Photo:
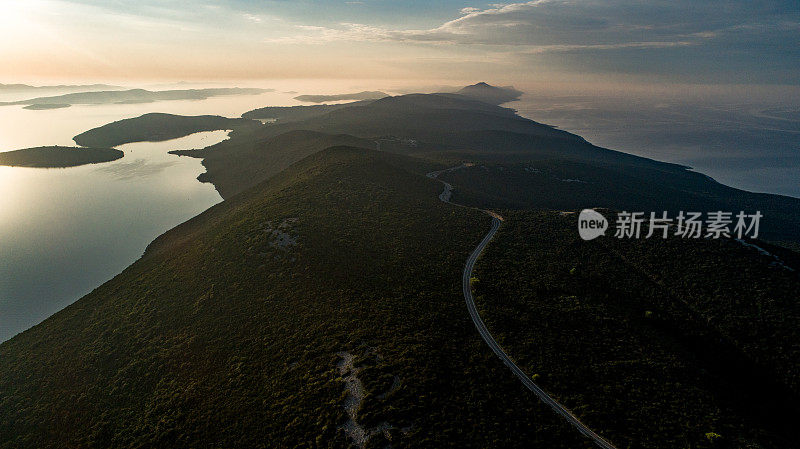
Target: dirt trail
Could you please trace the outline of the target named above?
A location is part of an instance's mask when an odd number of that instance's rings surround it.
[[[357,447],[364,447],[368,438],[367,430],[356,421],[357,412],[364,397],[364,391],[363,384],[357,376],[360,369],[353,367],[354,356],[348,352],[340,352],[336,354],[342,358],[337,365],[340,375],[345,376],[347,395],[344,404],[349,419],[342,427],[345,433],[353,442]]]

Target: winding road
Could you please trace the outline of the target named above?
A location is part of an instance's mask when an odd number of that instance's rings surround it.
[[[558,414],[564,418],[583,435],[590,439],[598,446],[605,449],[617,449],[611,443],[597,434],[584,424],[568,410],[549,395],[531,380],[511,359],[495,340],[478,313],[470,284],[470,279],[477,259],[496,233],[504,219],[498,214],[488,210],[478,209],[492,217],[492,224],[489,231],[468,258],[463,272],[462,283],[463,293],[471,319],[483,339],[492,350],[519,379],[531,391],[543,402],[548,405]],[[428,173],[427,177],[435,179],[444,184],[444,192],[438,196],[444,202],[461,207],[467,207],[450,202],[452,194],[452,185],[437,178],[442,173],[456,170],[469,166],[464,164],[452,168]]]

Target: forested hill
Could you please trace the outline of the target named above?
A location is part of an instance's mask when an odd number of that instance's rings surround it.
[[[353,355],[367,394],[358,412],[358,422],[370,430],[387,423],[394,447],[540,446],[572,448],[581,446],[581,438],[536,401],[522,395],[521,387],[480,340],[464,310],[460,284],[460,267],[490,222],[478,211],[443,206],[437,197],[441,185],[421,174],[432,166],[403,157],[366,150],[335,148],[316,154],[231,201],[224,202],[160,238],[142,259],[90,294],[35,327],[0,345],[0,447],[347,447],[349,440],[339,428],[347,419],[343,406],[345,387],[338,366],[344,353]],[[387,443],[382,433],[369,444],[381,447]]]
[[[240,124],[222,144],[180,154],[202,158],[207,170],[200,179],[214,183],[226,200],[155,239],[141,258],[123,272],[47,320],[0,345],[0,448],[218,447],[413,448],[422,447],[589,448],[591,444],[526,389],[480,338],[465,307],[461,283],[463,264],[490,228],[490,218],[478,209],[440,202],[441,183],[425,174],[443,168],[439,180],[452,184],[453,203],[496,210],[506,219],[477,264],[471,284],[480,313],[500,345],[528,375],[592,429],[622,448],[794,448],[792,417],[797,416],[797,292],[800,287],[800,255],[788,249],[800,237],[800,199],[738,191],[681,167],[593,146],[580,137],[518,116],[513,110],[455,94],[392,96],[344,106],[268,111],[290,117],[270,124],[218,117],[145,116],[99,128],[103,138],[123,142],[189,132],[208,120],[213,127]],[[607,237],[584,243],[576,234],[575,212],[584,207],[636,210],[762,211],[761,241],[659,239],[624,241]],[[361,381],[364,394],[347,389]]]
[[[756,194],[725,186],[684,166],[661,162],[595,146],[576,135],[520,117],[513,110],[455,94],[411,94],[348,105],[299,107],[297,116],[289,109],[273,109],[264,113],[277,121],[246,132],[234,132],[228,140],[202,151],[180,153],[202,157],[207,171],[200,179],[213,183],[225,199],[274,174],[270,161],[281,159],[284,164],[331,145],[345,144],[411,155],[454,165],[467,161],[478,164],[469,170],[451,173],[461,183],[457,192],[465,202],[486,207],[545,207],[559,209],[598,207],[676,213],[680,210],[750,212],[761,211],[765,217],[762,227],[763,237],[782,244],[800,245],[800,200],[778,195]],[[246,113],[247,117],[260,117],[258,113]]]
[[[202,445],[229,447],[347,447],[355,440],[344,430],[352,418],[345,409],[346,377],[353,374],[364,384],[364,395],[355,413],[355,423],[371,434],[367,447],[532,447],[565,448],[588,447],[589,443],[521,385],[478,336],[464,306],[460,282],[463,262],[489,227],[489,217],[476,210],[439,202],[440,184],[423,174],[445,166],[418,158],[350,147],[333,147],[309,156],[262,183],[160,236],[139,261],[82,299],[0,347],[0,447],[195,447]],[[562,368],[552,365],[574,342],[596,337],[609,345],[633,331],[627,325],[610,334],[576,334],[559,344],[564,335],[539,346],[523,332],[510,332],[490,321],[515,359],[530,360],[528,354],[541,354],[550,364],[533,367],[554,392],[569,399],[570,408],[591,427],[627,447],[671,448],[686,441],[696,448],[715,448],[704,433],[723,432],[726,441],[750,441],[751,447],[789,447],[780,432],[732,406],[699,377],[705,367],[672,340],[659,342],[657,364],[666,361],[676,369],[668,377],[629,364],[625,354],[611,351],[591,359],[598,367],[628,366],[635,375],[624,381],[604,378],[614,370],[575,373],[582,381],[553,378]],[[614,395],[596,395],[597,390],[616,384],[668,395],[679,381],[687,398],[710,398],[708,403],[683,404],[694,413],[708,414],[698,425],[684,426],[687,414],[658,409],[675,405],[671,402],[618,403]],[[514,303],[488,304],[508,281],[523,282],[531,276],[502,260],[491,275],[483,267],[475,284],[479,303],[491,321]],[[562,294],[576,306],[584,301],[574,287],[553,285],[554,276],[580,280],[594,265],[566,266],[566,272],[544,273],[546,283],[524,294]],[[623,301],[613,308],[638,326],[647,309]],[[608,410],[629,409],[633,414],[622,426]],[[781,346],[767,334],[754,344],[774,348]],[[597,295],[624,294],[601,283]],[[521,262],[532,253],[523,246],[514,248]],[[542,333],[552,324],[528,321]],[[670,431],[640,436],[653,426]],[[653,306],[659,320],[672,318]],[[584,390],[593,392],[591,401],[582,399]],[[554,228],[554,238],[567,234]],[[519,319],[529,313],[520,306]]]

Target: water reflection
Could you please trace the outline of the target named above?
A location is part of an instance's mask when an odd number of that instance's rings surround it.
[[[126,155],[116,162],[61,169],[43,169],[12,167],[0,167],[0,317],[0,341],[5,340],[59,310],[114,276],[139,257],[148,243],[168,229],[196,215],[221,200],[212,185],[199,183],[195,178],[204,171],[199,159],[169,155],[168,150],[200,148],[225,140],[226,131],[200,133],[171,141],[137,143],[118,146]]]
[[[117,179],[122,180],[140,177],[147,177],[161,172],[165,169],[175,164],[175,162],[151,163],[144,159],[136,159],[131,162],[123,162],[106,165],[97,169],[97,171],[113,174]]]

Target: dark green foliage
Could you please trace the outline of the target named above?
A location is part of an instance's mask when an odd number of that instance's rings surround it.
[[[95,163],[109,162],[124,157],[124,152],[111,148],[94,148],[76,147],[48,146],[46,147],[37,147],[5,152],[0,152],[0,165],[27,167],[50,168],[71,167]]]
[[[576,214],[564,216],[556,212],[506,212],[506,221],[475,268],[482,281],[476,288],[477,303],[483,319],[498,341],[527,373],[539,373],[538,383],[581,417],[588,425],[620,447],[651,448],[702,447],[793,447],[791,418],[797,416],[800,305],[796,301],[800,283],[797,273],[776,267],[753,250],[729,241],[658,239],[639,241],[604,237],[587,243],[578,238]],[[712,443],[705,436],[711,430],[727,436]]]
[[[355,104],[254,112],[280,119],[273,125],[216,117],[145,116],[100,127],[88,135],[114,142],[166,139],[204,130],[235,128],[230,140],[202,150],[177,152],[203,158],[208,171],[201,179],[212,182],[227,200],[154,240],[141,259],[112,280],[39,325],[0,345],[0,447],[347,447],[344,379],[337,366],[342,350],[351,353],[365,391],[356,421],[370,429],[389,426],[367,442],[367,447],[588,448],[591,444],[528,392],[478,337],[464,305],[460,282],[464,261],[490,226],[486,214],[438,201],[441,185],[423,174],[467,161],[479,164],[440,176],[455,186],[454,201],[484,207],[571,209],[598,206],[646,210],[762,210],[762,233],[783,244],[799,240],[799,200],[733,190],[684,168],[594,147],[579,137],[514,115],[514,111],[455,95],[408,95]],[[527,211],[506,211],[507,220],[479,262],[472,282],[481,314],[498,341],[530,376],[593,428],[622,448],[792,447],[791,420],[798,415],[798,277],[751,249],[729,241],[618,241],[607,237],[591,242],[579,241],[573,216]],[[800,267],[800,256],[790,250],[759,243],[794,268]],[[276,227],[292,234],[283,248],[274,239]]]
[[[301,106],[273,107],[267,107],[255,109],[242,114],[242,118],[249,119],[275,120],[278,123],[284,123],[300,121],[323,115],[335,110],[356,105],[365,105],[375,100],[362,100],[355,102],[329,105],[325,104],[321,105]]]
[[[277,174],[294,163],[310,155],[332,146],[346,145],[370,149],[375,148],[375,142],[365,139],[361,139],[348,135],[333,135],[308,131],[293,131],[269,138],[257,140],[246,137],[239,137],[239,133],[234,133],[231,139],[201,150],[177,150],[170,153],[203,158],[203,165],[209,170],[199,176],[200,181],[213,183],[222,196],[227,198]]]
[[[294,97],[297,100],[305,102],[322,103],[328,101],[359,100],[374,100],[390,96],[382,91],[363,91],[359,92],[346,94],[320,95],[302,95]]]
[[[511,208],[515,209],[544,208],[562,210],[602,207],[631,211],[654,212],[670,211],[670,217],[675,217],[680,210],[706,212],[721,210],[735,213],[742,211],[753,213],[758,210],[762,212],[760,236],[768,240],[778,242],[800,242],[800,199],[776,195],[751,193],[728,187],[710,180],[702,174],[687,171],[679,166],[658,163],[639,158],[629,162],[622,158],[615,163],[536,158],[517,154],[514,162],[481,162],[472,167],[443,174],[441,178],[455,185],[454,201],[487,208]]]
[[[229,129],[233,130],[254,129],[261,125],[254,121],[243,119],[234,119],[211,115],[199,116],[186,116],[158,113],[150,113],[135,118],[119,120],[82,133],[72,139],[81,146],[104,146],[111,147],[127,143],[145,141],[160,141],[172,139],[203,131],[224,130]]]
[[[580,137],[518,116],[512,110],[454,94],[412,94],[344,105],[325,105],[295,108],[265,108],[260,115],[278,118],[278,122],[247,133],[235,133],[231,139],[196,155],[204,157],[208,173],[202,179],[213,183],[226,199],[264,178],[251,174],[271,165],[265,161],[281,157],[281,151],[293,152],[293,144],[285,138],[282,144],[269,146],[270,157],[261,162],[256,155],[264,142],[291,131],[302,134],[312,131],[335,135],[341,140],[345,134],[357,137],[365,143],[334,142],[330,145],[343,144],[374,148],[373,142],[379,142],[381,150],[407,154],[455,165],[465,161],[479,163],[474,167],[444,174],[443,178],[456,186],[454,201],[489,208],[521,208],[542,207],[562,210],[589,207],[607,207],[619,209],[650,211],[761,211],[764,215],[762,231],[765,238],[785,246],[797,245],[800,240],[800,200],[784,196],[752,193],[728,187],[680,165],[660,162],[594,146]]]
[[[343,447],[347,444],[338,426],[344,422],[344,387],[336,365],[339,351],[351,351],[363,367],[367,394],[360,413],[367,424],[386,421],[399,428],[392,430],[392,447],[490,447],[589,448],[588,443],[527,392],[480,340],[466,312],[459,279],[463,262],[489,225],[489,219],[479,212],[442,204],[437,198],[441,184],[424,177],[416,160],[364,150],[338,148],[315,154],[262,185],[217,206],[160,237],[148,249],[144,257],[109,282],[41,324],[0,345],[0,447]],[[269,235],[257,232],[266,220],[274,222],[296,217],[297,245],[286,250],[250,251]],[[387,375],[399,378],[398,386],[384,397]]]

